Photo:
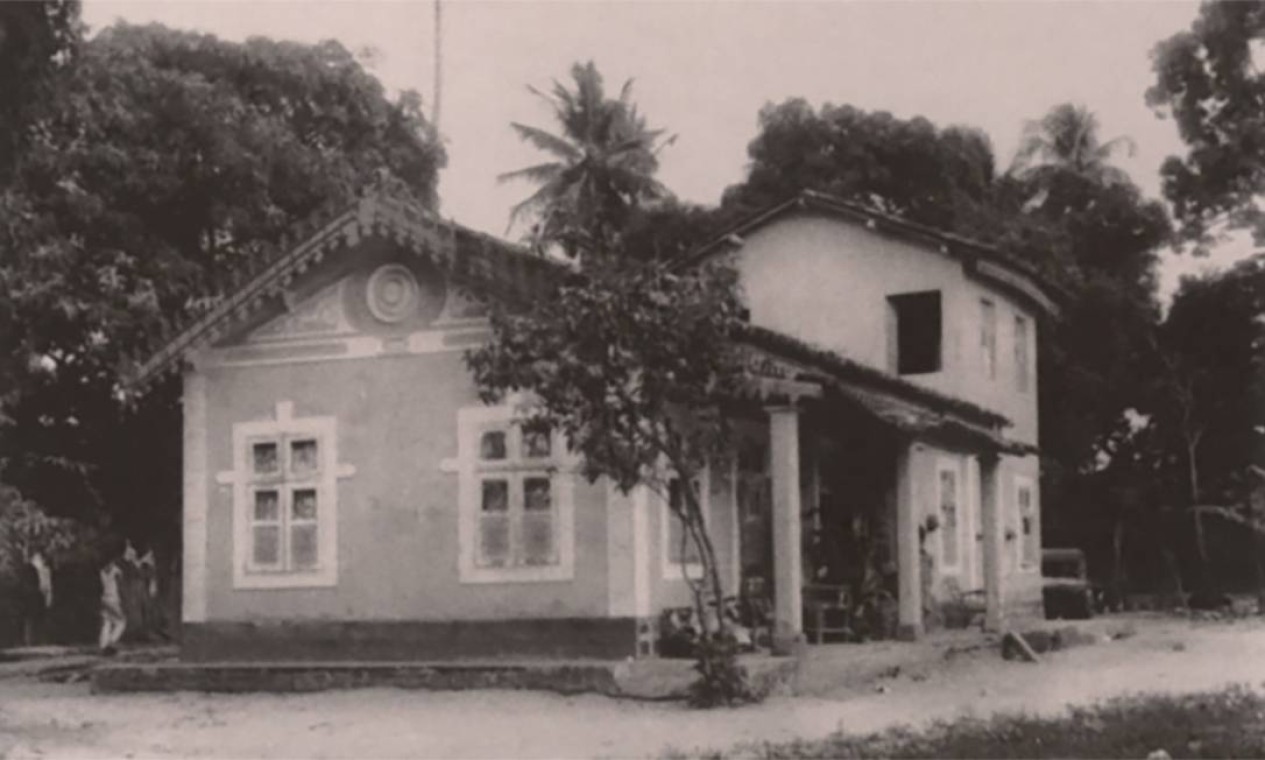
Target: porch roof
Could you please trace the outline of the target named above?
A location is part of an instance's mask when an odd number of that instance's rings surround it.
[[[772,330],[748,324],[744,329],[743,342],[767,358],[762,368],[755,371],[758,376],[780,375],[784,383],[815,384],[826,390],[825,394],[800,394],[838,398],[859,407],[882,422],[906,434],[925,439],[943,441],[989,452],[1024,455],[1038,452],[1035,446],[1008,438],[1002,431],[1013,423],[1005,416],[963,400],[931,390]]]

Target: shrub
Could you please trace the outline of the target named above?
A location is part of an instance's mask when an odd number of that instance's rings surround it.
[[[731,637],[707,636],[699,639],[695,646],[696,659],[695,670],[700,674],[690,688],[689,701],[691,706],[701,708],[732,706],[759,701],[763,695],[753,688],[746,669],[738,661],[738,645]]]

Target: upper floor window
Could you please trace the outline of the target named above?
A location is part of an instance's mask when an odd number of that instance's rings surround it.
[[[897,373],[903,375],[932,373],[940,371],[942,366],[942,330],[941,295],[938,290],[888,296],[889,313],[894,323],[892,347],[894,351],[893,364]]]
[[[996,375],[997,356],[996,351],[996,339],[997,325],[995,304],[991,300],[980,299],[980,343],[982,363],[985,376],[989,379],[994,379]]]
[[[1016,389],[1020,392],[1028,392],[1030,385],[1029,332],[1027,318],[1016,314],[1014,322],[1014,350],[1015,376]]]

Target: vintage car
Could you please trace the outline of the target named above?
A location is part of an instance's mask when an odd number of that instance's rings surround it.
[[[1082,550],[1073,548],[1051,548],[1042,551],[1043,599],[1046,619],[1086,619],[1093,616],[1098,606],[1099,592],[1089,580],[1086,557]]]

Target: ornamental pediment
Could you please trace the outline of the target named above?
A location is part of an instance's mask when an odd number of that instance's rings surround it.
[[[346,312],[343,293],[346,280],[339,280],[296,304],[288,304],[290,310],[273,319],[251,332],[246,341],[252,343],[277,342],[304,338],[344,334],[352,331]],[[286,296],[288,302],[294,296]]]

